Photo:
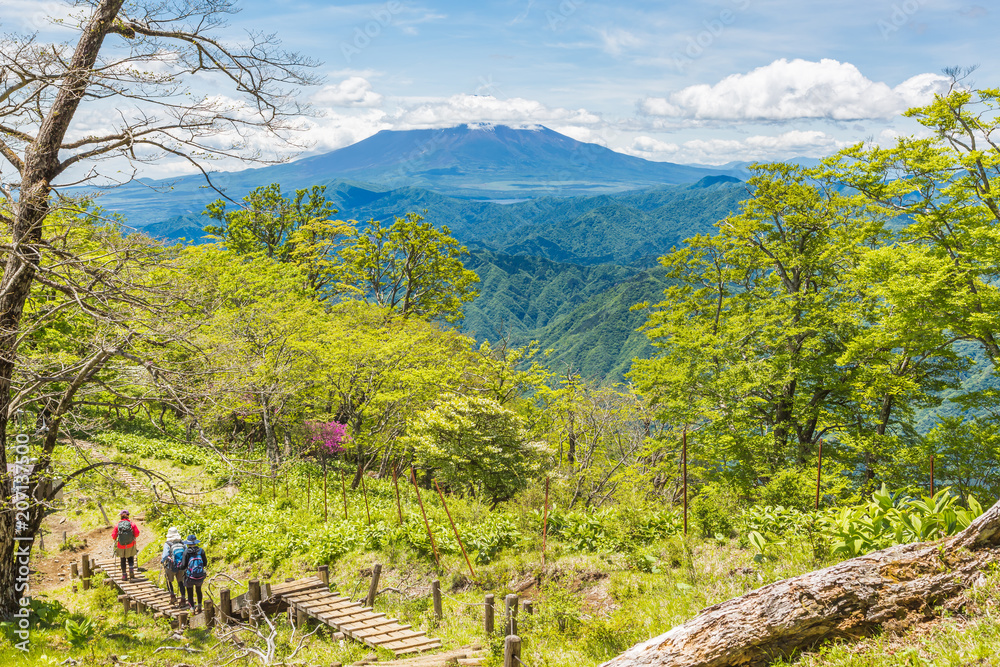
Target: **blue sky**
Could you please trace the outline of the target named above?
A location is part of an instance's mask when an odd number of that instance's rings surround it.
[[[227,33],[237,39],[244,30],[276,31],[287,47],[322,61],[323,85],[302,92],[322,115],[309,121],[306,138],[316,153],[342,147],[382,130],[450,126],[465,122],[500,123],[518,126],[544,125],[577,138],[650,159],[697,163],[823,155],[861,139],[889,142],[897,133],[919,133],[920,127],[898,115],[909,106],[924,103],[947,86],[943,67],[979,65],[970,82],[981,87],[1000,85],[995,40],[996,9],[965,1],[849,0],[822,3],[769,0],[732,0],[669,2],[605,2],[598,0],[500,0],[473,2],[391,0],[375,3],[322,2],[317,0],[244,0]],[[0,0],[6,29],[53,3],[45,0]]]

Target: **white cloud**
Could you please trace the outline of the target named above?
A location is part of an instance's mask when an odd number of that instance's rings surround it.
[[[325,86],[312,97],[315,104],[336,107],[378,107],[382,102],[384,97],[372,90],[372,84],[366,79],[359,76],[352,76],[338,83]]]
[[[640,112],[648,115],[701,120],[784,120],[807,118],[848,120],[895,117],[908,108],[930,102],[935,94],[947,90],[949,79],[945,76],[927,73],[916,75],[894,87],[868,79],[852,64],[825,58],[819,62],[780,59],[744,74],[730,75],[714,85],[702,84],[687,87],[666,97],[649,97],[639,103]]]
[[[825,157],[850,144],[821,131],[811,130],[793,130],[776,135],[755,135],[740,139],[727,138],[693,139],[678,144],[663,141],[644,135],[634,138],[630,146],[621,152],[651,160],[701,164],[723,164],[735,161],[776,161],[793,157]]]
[[[612,29],[602,29],[598,31],[603,50],[607,53],[613,56],[619,56],[625,50],[630,49],[634,49],[642,45],[642,40],[634,34],[626,30],[618,28]]]
[[[394,129],[435,128],[450,127],[465,123],[495,123],[520,127],[557,122],[584,125],[591,125],[601,122],[599,117],[583,109],[574,110],[548,107],[537,101],[520,98],[499,99],[493,96],[460,94],[441,100],[426,101],[414,107],[404,108],[393,118]]]
[[[666,142],[644,135],[632,139],[632,143],[628,149],[629,154],[646,157],[650,154],[659,154],[657,155],[677,153],[679,146],[675,143]]]

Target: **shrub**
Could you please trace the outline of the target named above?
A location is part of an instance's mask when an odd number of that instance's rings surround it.
[[[708,537],[720,536],[729,537],[733,536],[736,532],[735,518],[739,515],[739,505],[735,494],[729,489],[717,483],[708,483],[702,487],[691,504],[691,513],[694,525],[700,530],[703,536]]]

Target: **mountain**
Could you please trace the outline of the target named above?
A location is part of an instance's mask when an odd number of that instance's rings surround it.
[[[512,201],[528,198],[563,197],[621,192],[674,184],[690,184],[712,176],[739,177],[739,171],[654,162],[622,154],[595,144],[580,142],[547,128],[515,129],[504,126],[464,126],[432,130],[384,131],[348,147],[282,164],[212,175],[213,183],[237,200],[253,188],[277,182],[289,191],[314,185],[335,185],[342,189],[355,183],[374,197],[383,192],[414,188],[465,199]],[[195,175],[157,181],[145,179],[101,192],[100,205],[123,215],[129,225],[140,228],[166,224],[157,230],[175,232],[197,228],[206,204],[220,196],[206,185],[203,176]],[[74,193],[93,192],[93,188],[74,188]]]

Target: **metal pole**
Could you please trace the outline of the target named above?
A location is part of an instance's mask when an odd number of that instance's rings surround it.
[[[438,492],[452,528],[455,534],[470,571],[470,575],[475,579],[475,574],[462,540],[448,508],[445,498],[436,480],[433,482]]]
[[[364,470],[361,470],[360,474],[362,490],[365,503],[367,520],[367,525],[370,526],[371,524],[370,512],[366,489],[365,477]]]
[[[935,489],[934,469],[935,461],[935,456],[931,454],[930,459],[930,494],[932,499],[934,497]]]
[[[682,436],[682,450],[683,472],[683,518],[684,534],[688,535],[688,495],[687,472],[687,436],[686,438],[687,427],[685,426]]]
[[[433,551],[437,566],[440,567],[440,561],[432,531],[431,531],[424,506],[422,502],[422,498],[418,487],[413,468],[411,466],[411,479],[415,489],[419,504]]]
[[[344,512],[344,516],[345,522],[348,518],[348,509],[346,491],[346,487],[345,474],[342,468],[341,472],[342,490]]]
[[[821,487],[822,459],[822,454],[823,440],[821,438],[818,444],[818,461],[817,472],[816,495],[815,509],[819,510]]]
[[[545,487],[545,496],[543,516],[542,555],[541,553],[542,568],[544,568],[545,564],[545,558],[547,534],[547,519],[549,500],[550,477],[547,477]]]
[[[397,471],[394,465],[392,469],[393,476],[393,480],[395,492],[395,496],[397,505],[398,519],[400,526],[403,522],[400,499],[397,476]]]
[[[324,481],[323,486],[324,508],[324,522],[327,522],[328,518],[328,476],[326,456],[324,454],[322,458],[323,462],[323,471]]]

